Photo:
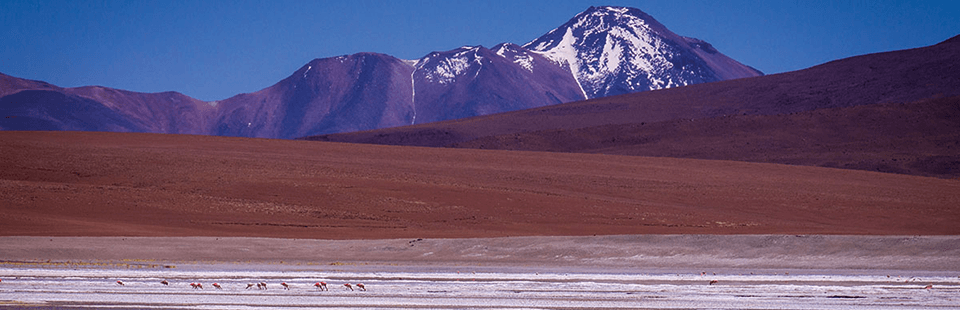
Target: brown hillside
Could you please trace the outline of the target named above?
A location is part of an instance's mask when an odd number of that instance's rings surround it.
[[[82,236],[259,236],[318,239],[512,236],[534,235],[669,234],[960,234],[960,181],[850,170],[727,161],[580,154],[403,147],[177,135],[83,132],[0,132],[0,235]]]
[[[452,145],[455,147],[590,153],[747,161],[843,168],[951,178],[960,178],[960,96],[909,103],[891,103],[827,109],[776,115],[737,115],[714,118],[603,126],[566,130],[548,130],[486,137]]]

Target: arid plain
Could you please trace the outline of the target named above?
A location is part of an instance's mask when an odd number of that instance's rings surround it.
[[[0,137],[0,195],[5,205],[0,219],[1,235],[82,236],[230,236],[334,239],[426,238],[640,234],[817,234],[954,235],[960,233],[960,180],[837,169],[743,162],[604,155],[402,147],[315,142],[174,135],[83,132],[1,132]]]

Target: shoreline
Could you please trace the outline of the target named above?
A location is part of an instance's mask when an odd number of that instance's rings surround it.
[[[158,268],[175,262],[180,269],[192,265],[256,265],[260,268],[278,268],[401,269],[405,268],[447,270],[468,266],[474,269],[567,270],[619,270],[624,271],[651,270],[795,270],[841,270],[882,271],[887,270],[960,272],[960,236],[861,236],[839,235],[613,235],[609,236],[570,236],[437,239],[402,239],[340,240],[219,237],[0,237],[0,266],[18,262],[62,262],[143,264]]]

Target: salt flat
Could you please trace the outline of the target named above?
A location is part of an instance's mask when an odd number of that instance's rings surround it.
[[[944,236],[625,235],[617,236],[438,239],[325,240],[253,238],[175,237],[0,237],[0,308],[135,308],[192,309],[407,308],[449,309],[476,308],[547,309],[570,308],[613,309],[924,309],[960,309],[960,237]],[[343,283],[364,283],[369,291],[349,291]],[[268,290],[245,289],[247,283],[267,282]],[[312,285],[320,280],[329,283],[330,291],[317,291]],[[188,283],[204,283],[204,290],[193,290]],[[281,281],[290,284],[291,290],[280,289]],[[222,291],[212,288],[214,281],[222,285]]]
[[[248,264],[224,266],[212,264],[191,271],[94,269],[62,270],[39,268],[0,268],[5,278],[14,276],[15,280],[5,281],[0,297],[8,307],[28,305],[42,308],[67,307],[176,308],[235,309],[239,308],[292,309],[323,308],[426,308],[433,309],[500,308],[552,309],[563,308],[619,309],[679,309],[700,308],[723,309],[915,309],[924,308],[957,309],[960,279],[950,276],[924,275],[923,279],[849,274],[757,274],[633,273],[471,272],[389,272],[335,271],[323,268],[312,270],[259,271],[257,266]],[[368,291],[350,291],[339,284],[365,282]],[[268,282],[268,290],[245,289],[246,283]],[[318,291],[311,286],[318,281],[330,282],[330,291]],[[204,290],[189,288],[191,282],[205,283]],[[209,285],[218,281],[224,289],[218,290]],[[281,289],[279,282],[286,282],[292,289]],[[113,283],[118,278],[124,281],[124,287]],[[159,283],[164,278],[170,282],[168,287]],[[924,289],[925,285],[933,283],[933,289]]]

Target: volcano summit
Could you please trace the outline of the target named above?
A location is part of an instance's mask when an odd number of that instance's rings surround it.
[[[566,67],[573,73],[587,98],[593,98],[702,83],[763,75],[760,71],[739,63],[720,53],[708,43],[698,39],[679,36],[639,9],[607,6],[589,8],[566,23],[535,40],[524,45],[523,47],[542,55]]]

